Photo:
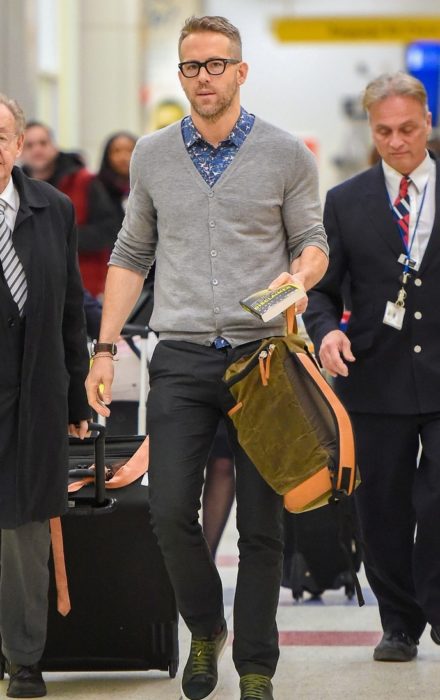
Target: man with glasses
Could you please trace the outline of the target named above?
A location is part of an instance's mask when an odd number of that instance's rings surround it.
[[[17,103],[0,94],[0,356],[0,524],[1,532],[0,631],[1,636],[0,677],[7,671],[10,677],[7,692],[8,697],[39,697],[46,694],[46,688],[38,663],[42,655],[46,639],[49,576],[48,563],[50,542],[49,519],[62,514],[67,507],[68,432],[83,438],[88,428],[86,417],[90,414],[83,385],[89,365],[83,307],[83,292],[77,262],[77,242],[73,207],[68,198],[48,184],[30,179],[14,164],[22,151],[24,136],[24,115]]]
[[[220,578],[202,533],[198,518],[204,468],[220,416],[226,416],[233,403],[222,378],[230,362],[255,351],[264,337],[285,334],[282,316],[264,325],[240,308],[239,299],[257,289],[294,280],[308,289],[320,279],[327,266],[327,244],[321,218],[316,167],[312,154],[296,138],[250,114],[240,106],[240,87],[246,80],[248,67],[242,58],[240,32],[223,17],[193,17],[186,21],[179,39],[179,79],[192,108],[190,116],[139,141],[131,165],[132,186],[127,212],[110,262],[99,345],[87,384],[90,404],[102,415],[109,415],[113,372],[111,351],[125,319],[141,291],[144,276],[156,258],[155,303],[151,324],[160,337],[150,368],[151,386],[148,403],[148,424],[150,436],[150,504],[155,529],[175,591],[179,609],[192,634],[191,650],[182,678],[182,699],[203,700],[214,697],[218,684],[217,663],[227,639]],[[276,616],[282,565],[281,498],[266,485],[238,443],[230,420],[226,418],[235,459],[240,561],[235,600],[233,658],[240,677],[241,700],[272,700],[272,680],[279,656]]]

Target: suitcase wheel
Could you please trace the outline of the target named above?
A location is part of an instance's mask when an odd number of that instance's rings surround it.
[[[303,598],[303,590],[301,589],[292,589],[292,595],[293,599],[297,602]]]
[[[176,675],[178,670],[178,666],[179,664],[177,659],[174,659],[170,661],[168,671],[169,669],[169,674],[170,678],[175,678]]]
[[[354,586],[350,585],[346,585],[345,588],[345,593],[348,599],[351,600],[354,598],[355,594],[355,590]]]

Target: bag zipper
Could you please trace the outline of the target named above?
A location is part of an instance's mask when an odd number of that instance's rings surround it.
[[[244,368],[238,373],[226,381],[227,388],[229,388],[249,374],[255,366],[259,364],[260,360],[260,355],[265,352],[267,353],[266,349],[272,344],[267,341],[267,344],[253,355],[248,362]]]
[[[267,386],[270,373],[270,367],[271,357],[276,347],[276,344],[270,343],[267,349],[260,351],[258,358],[259,359],[260,373],[261,379],[263,386]]]

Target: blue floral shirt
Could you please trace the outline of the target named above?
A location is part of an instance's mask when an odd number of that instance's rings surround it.
[[[215,148],[205,141],[194,125],[191,116],[186,116],[181,123],[182,136],[189,155],[196,168],[210,187],[214,185],[231,162],[253,127],[255,116],[241,108],[240,116],[228,137]]]

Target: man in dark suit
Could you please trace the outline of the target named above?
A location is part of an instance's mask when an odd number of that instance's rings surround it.
[[[6,669],[10,677],[7,693],[8,697],[38,697],[46,694],[46,689],[38,664],[45,645],[47,618],[48,562],[50,541],[49,519],[62,514],[67,506],[67,432],[84,438],[89,413],[84,386],[88,363],[83,304],[83,292],[77,264],[77,246],[73,206],[68,198],[46,183],[31,180],[13,165],[23,146],[24,115],[15,101],[0,94],[0,356],[0,499],[1,565],[0,588],[1,678]]]
[[[437,302],[440,292],[440,162],[425,149],[432,125],[424,87],[417,79],[403,73],[378,77],[366,87],[363,104],[368,113],[373,140],[382,159],[370,169],[328,191],[323,219],[330,243],[330,265],[324,278],[310,294],[305,322],[324,368],[334,377],[338,393],[350,411],[355,430],[362,483],[356,493],[363,538],[366,574],[378,601],[384,635],[374,652],[375,661],[409,661],[417,655],[417,643],[427,623],[431,624],[431,637],[440,645],[440,315]],[[343,307],[341,284],[348,274],[352,313],[346,333],[338,329]]]

